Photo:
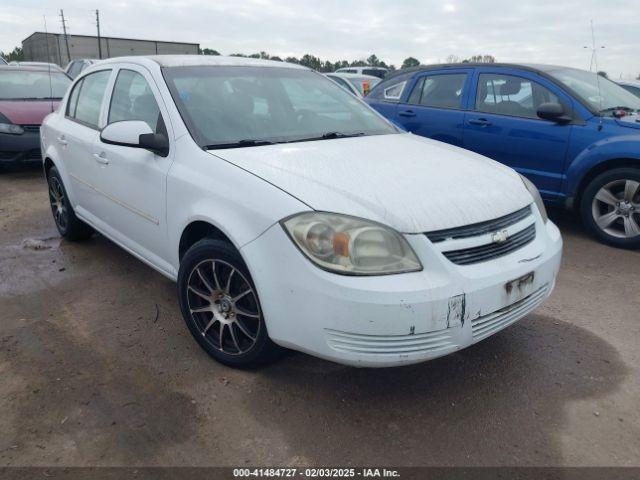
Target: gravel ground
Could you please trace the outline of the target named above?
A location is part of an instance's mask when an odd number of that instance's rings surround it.
[[[192,340],[179,314],[174,284],[99,235],[80,245],[59,240],[47,203],[46,186],[39,169],[0,174],[0,466],[187,465],[411,465],[640,465],[640,252],[617,250],[597,243],[586,235],[577,221],[564,212],[551,212],[551,218],[562,228],[565,244],[563,264],[556,289],[547,303],[525,319],[483,342],[453,355],[420,365],[385,370],[353,369],[292,352],[276,364],[256,371],[235,371],[213,362]]]

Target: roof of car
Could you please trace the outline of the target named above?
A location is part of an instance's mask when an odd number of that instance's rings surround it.
[[[102,60],[99,64],[112,63],[120,63],[124,62],[143,65],[147,65],[150,61],[163,67],[194,66],[240,66],[263,67],[297,68],[302,69],[308,68],[300,65],[271,60],[267,60],[243,57],[227,56],[199,55],[155,55],[153,56],[140,56],[118,57]]]
[[[340,78],[351,79],[357,79],[374,80],[378,81],[382,80],[378,77],[364,74],[355,73],[337,72],[328,72],[324,75],[332,75]]]
[[[43,66],[21,65],[8,65],[0,64],[0,71],[24,71],[43,72],[47,72],[51,71],[51,73],[60,74],[60,73],[64,74],[65,72],[58,68],[53,68],[49,69],[49,67]]]
[[[623,85],[633,86],[640,87],[640,80],[616,80],[616,83]]]
[[[440,69],[454,68],[485,67],[516,68],[548,73],[549,72],[560,69],[578,69],[571,67],[547,64],[519,63],[489,63],[467,62],[465,63],[453,63],[443,64],[421,65],[404,69],[397,70],[387,75],[384,80],[387,80],[402,74]]]

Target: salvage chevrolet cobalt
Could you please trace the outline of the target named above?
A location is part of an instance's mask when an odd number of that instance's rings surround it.
[[[323,76],[301,66],[255,59],[194,56],[160,56],[109,59],[80,73],[56,112],[46,118],[40,131],[52,213],[61,236],[78,241],[98,231],[177,283],[181,312],[196,341],[215,359],[230,366],[251,366],[269,361],[286,347],[345,364],[382,367],[421,362],[464,348],[517,321],[542,303],[552,291],[560,262],[562,242],[558,229],[548,218],[535,185],[509,168],[457,147],[402,132],[358,99]]]

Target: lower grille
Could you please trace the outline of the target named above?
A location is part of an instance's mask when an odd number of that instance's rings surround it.
[[[25,157],[25,159],[34,160],[41,160],[42,157],[40,149],[34,149],[26,153]]]
[[[422,333],[411,335],[388,335],[390,336],[356,334],[327,329],[328,343],[335,350],[352,353],[373,354],[415,354],[445,351],[457,347],[452,339],[450,330],[446,329],[433,332]]]
[[[501,243],[492,243],[470,248],[444,252],[442,253],[451,261],[459,265],[468,265],[487,261],[502,256],[506,255],[526,245],[534,240],[536,235],[535,224],[531,224],[530,226],[514,234],[505,241]]]
[[[546,298],[548,290],[548,284],[521,300],[513,304],[499,310],[478,318],[472,321],[472,333],[474,342],[481,340],[512,324],[524,316],[542,303]]]

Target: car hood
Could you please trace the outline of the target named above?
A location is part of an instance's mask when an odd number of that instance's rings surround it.
[[[55,100],[0,100],[0,114],[2,114],[14,124],[23,125],[40,125],[45,117],[57,108],[59,101]]]
[[[629,127],[637,129],[640,129],[640,114],[636,113],[634,114],[625,116],[616,120],[616,123],[621,126]]]
[[[461,226],[493,219],[510,213],[532,203],[532,197],[515,171],[484,157],[456,147],[410,134],[383,135],[283,144],[227,150],[208,151],[260,177],[292,195],[316,210],[347,214],[378,221],[405,233],[417,233]]]

